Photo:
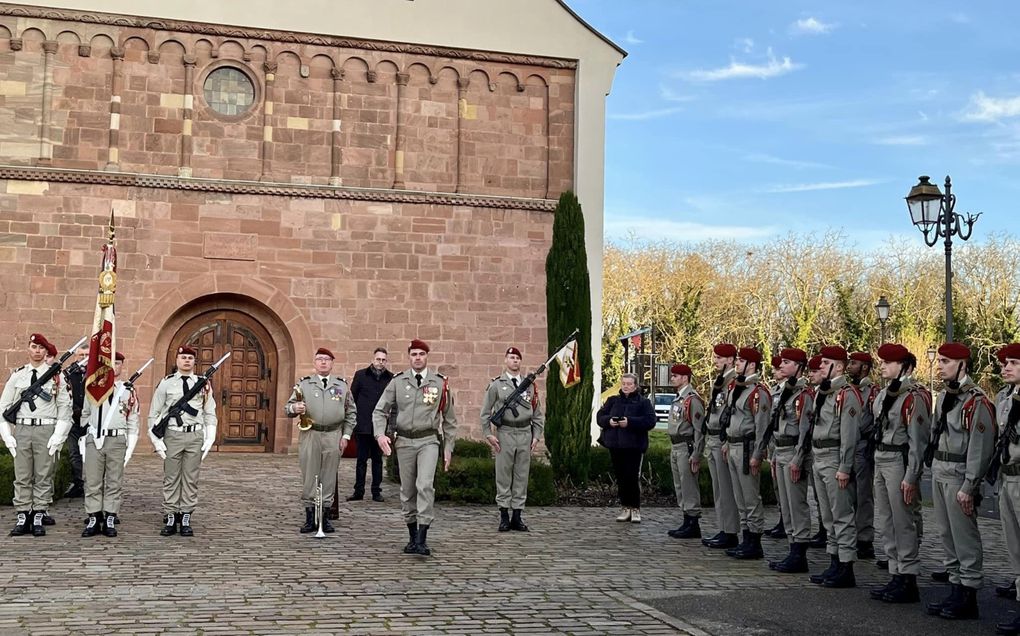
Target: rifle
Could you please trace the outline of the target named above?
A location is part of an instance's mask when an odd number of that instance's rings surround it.
[[[994,485],[998,478],[1002,466],[1008,464],[1010,459],[1009,450],[1010,445],[1020,442],[1020,433],[1017,429],[1017,425],[1020,420],[1020,398],[1015,394],[1011,399],[1010,410],[1007,416],[1007,422],[997,439],[995,449],[985,479],[990,485]]]
[[[37,407],[35,403],[36,397],[48,403],[53,397],[41,389],[60,372],[63,365],[88,338],[84,337],[69,349],[40,376],[38,376],[36,382],[21,392],[20,396],[3,411],[3,418],[9,423],[16,424],[17,415],[23,404],[27,403],[31,411],[35,411]]]
[[[118,387],[111,402],[112,405],[116,405],[108,411],[102,422],[99,423],[93,434],[97,447],[101,450],[102,444],[100,437],[100,431],[107,429],[111,418],[116,409],[119,408],[120,400],[126,390],[133,390],[133,384],[140,377],[147,367],[153,363],[154,358],[150,358],[148,361],[132,374],[128,380]]]
[[[792,395],[793,390],[796,386],[796,375],[787,380],[777,403],[774,407],[770,417],[770,423],[763,434],[762,447],[766,449],[772,438],[779,430],[782,411]]]
[[[925,451],[923,458],[923,462],[924,466],[930,468],[934,460],[934,455],[938,448],[941,436],[946,432],[948,426],[947,419],[948,412],[952,410],[958,400],[958,393],[953,391],[959,391],[959,379],[963,366],[962,361],[958,367],[954,380],[946,383],[947,390],[946,395],[943,401],[940,418],[933,433],[930,442]]]
[[[720,415],[719,420],[720,430],[719,434],[721,443],[726,443],[728,439],[726,431],[731,423],[733,413],[735,409],[735,404],[746,387],[742,385],[746,378],[742,375],[735,377],[736,383],[730,401],[724,408]]]
[[[530,386],[534,383],[538,375],[542,374],[555,357],[559,354],[562,349],[579,335],[579,329],[575,329],[554,351],[547,361],[525,377],[510,395],[505,398],[501,406],[489,416],[489,422],[499,428],[502,424],[502,420],[508,409],[516,418],[519,414],[518,407],[526,407],[530,406],[522,397]]]
[[[830,364],[826,377],[819,385],[819,391],[814,403],[814,409],[809,419],[809,426],[805,434],[804,441],[804,445],[805,449],[810,448],[813,441],[813,432],[822,408],[827,398],[829,390],[831,386],[831,377],[834,366]]]
[[[178,426],[183,426],[182,415],[186,413],[191,416],[196,416],[199,412],[188,403],[208,384],[211,377],[231,354],[228,350],[218,361],[208,368],[204,374],[196,376],[195,384],[184,394],[152,428],[153,435],[161,440],[164,436],[171,420],[175,420]]]

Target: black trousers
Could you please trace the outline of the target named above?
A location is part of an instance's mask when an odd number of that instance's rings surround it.
[[[68,440],[69,452],[72,475],[73,482],[78,483],[83,482],[83,457],[80,452],[78,443],[82,435],[77,432],[75,426],[72,426],[71,430],[68,435]]]
[[[355,437],[357,446],[356,477],[353,494],[363,496],[365,491],[366,474],[369,460],[371,458],[372,476],[371,491],[372,495],[381,494],[381,483],[383,475],[383,454],[372,434],[356,434]]]
[[[643,451],[636,449],[609,449],[619,492],[620,501],[622,506],[628,508],[640,508],[640,489],[639,480]]]

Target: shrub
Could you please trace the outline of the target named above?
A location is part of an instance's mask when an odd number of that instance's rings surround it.
[[[14,486],[14,460],[9,451],[5,446],[0,445],[0,505],[9,505],[13,504]],[[54,500],[59,499],[67,489],[71,481],[71,470],[68,446],[66,445],[61,454],[54,473]]]

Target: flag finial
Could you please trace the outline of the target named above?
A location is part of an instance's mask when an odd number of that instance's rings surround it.
[[[111,206],[111,210],[109,226],[109,240],[112,244],[113,240],[114,242],[115,236],[114,210]]]

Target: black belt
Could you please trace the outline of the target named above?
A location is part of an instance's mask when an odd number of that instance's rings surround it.
[[[512,428],[516,429],[531,428],[531,421],[526,421],[524,422],[505,422],[500,425],[502,427]]]
[[[892,452],[905,453],[909,451],[909,444],[907,443],[897,445],[891,444],[880,443],[876,446],[876,450],[881,451]]]
[[[841,444],[841,440],[835,439],[828,439],[824,440],[812,440],[812,447],[816,449],[838,448]]]
[[[694,434],[687,434],[685,435],[670,435],[670,437],[672,444],[686,443],[690,443],[694,441]]]
[[[323,426],[319,426],[313,425],[310,430],[318,432],[334,432],[339,430],[340,426],[329,427]]]
[[[777,448],[783,448],[787,447],[796,446],[799,440],[799,436],[787,435],[780,435],[775,438],[775,444]]]
[[[409,439],[419,439],[431,436],[434,436],[438,438],[438,432],[434,429],[425,429],[427,430],[409,431],[397,431],[397,436]]]
[[[752,434],[742,436],[728,437],[727,441],[730,443],[734,443],[755,442],[755,436],[752,432]]]
[[[31,426],[56,425],[56,418],[16,418],[16,425]]]
[[[709,428],[708,430],[707,428],[707,434],[712,435],[719,435],[720,431],[720,429],[714,429],[714,430]]]
[[[1001,467],[1001,474],[1008,476],[1016,476],[1020,475],[1020,464],[1008,464]]]
[[[935,451],[934,457],[936,460],[953,463],[962,463],[966,462],[967,458],[966,454],[958,453],[952,453],[945,451]]]
[[[122,435],[126,435],[126,431],[118,429],[114,429],[112,430],[106,430],[102,431],[101,437],[105,438],[112,437],[117,437]]]
[[[171,430],[182,432],[193,432],[197,430],[202,430],[202,425],[188,425],[180,427],[178,426],[173,426],[167,427]]]

